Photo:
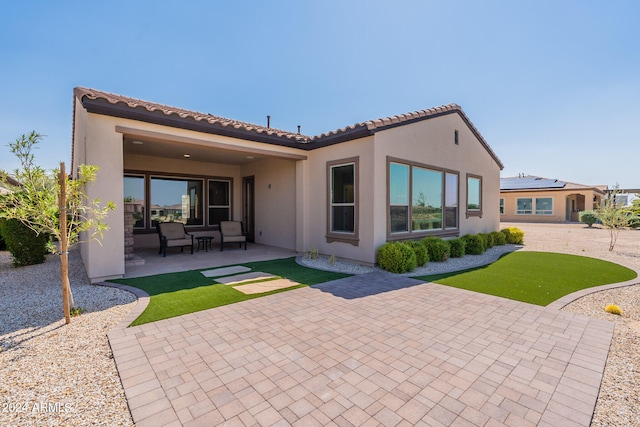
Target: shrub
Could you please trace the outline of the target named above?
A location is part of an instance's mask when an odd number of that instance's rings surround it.
[[[448,240],[448,243],[450,247],[450,257],[455,258],[463,257],[465,254],[465,242],[463,239],[459,238],[455,238],[455,239]]]
[[[471,255],[479,255],[484,253],[485,249],[484,244],[484,240],[481,235],[475,234],[468,234],[461,237],[465,242],[465,253]]]
[[[433,237],[433,236],[422,239],[421,243],[426,247],[428,254],[429,260],[436,262],[444,262],[449,258],[450,250],[449,244],[441,238]]]
[[[506,239],[504,234],[498,231],[495,231],[490,233],[493,237],[494,245],[498,246],[505,245],[506,243]]]
[[[583,211],[579,213],[579,221],[588,225],[588,227],[592,227],[592,225],[598,221],[598,217],[596,212],[592,210],[586,210],[588,211]]]
[[[1,228],[0,231],[0,250],[6,250],[6,244],[3,238],[1,232]]]
[[[524,232],[520,229],[516,227],[510,227],[500,230],[505,236],[506,243],[511,244],[523,244]]]
[[[493,236],[489,233],[481,233],[478,235],[482,238],[484,246],[484,250],[491,248],[495,245],[494,242]]]
[[[413,249],[416,256],[416,260],[417,266],[424,266],[429,260],[429,256],[426,247],[421,243],[417,241],[406,241],[405,243]]]
[[[49,240],[49,236],[43,233],[37,234],[18,220],[14,219],[0,221],[0,231],[5,241],[8,251],[12,254],[14,266],[23,266],[44,263],[48,251],[46,246]]]
[[[628,226],[635,229],[638,228],[640,228],[640,215],[631,215],[629,219]],[[2,243],[0,241],[0,247]],[[1,250],[1,246],[0,248]]]
[[[379,247],[377,253],[377,262],[380,267],[385,270],[394,273],[403,273],[413,271],[416,267],[416,255],[412,247],[407,244],[400,242],[389,242]]]

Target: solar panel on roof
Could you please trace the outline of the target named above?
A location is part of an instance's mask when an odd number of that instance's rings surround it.
[[[500,190],[513,190],[536,189],[551,189],[564,188],[566,184],[564,181],[560,181],[556,179],[550,179],[535,177],[517,177],[501,178]]]

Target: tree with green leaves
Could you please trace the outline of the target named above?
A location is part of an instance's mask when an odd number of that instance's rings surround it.
[[[596,211],[598,218],[604,227],[608,230],[610,237],[609,251],[613,251],[620,231],[629,225],[629,210],[622,206],[616,203],[616,197],[619,193],[619,187],[617,183],[613,190],[608,195],[602,206],[598,207]]]
[[[49,234],[53,239],[48,248],[51,252],[59,255],[61,260],[63,311],[66,324],[70,323],[70,306],[75,308],[69,282],[68,271],[68,251],[73,245],[93,240],[99,241],[108,227],[104,221],[109,211],[115,209],[113,202],[103,203],[98,199],[90,200],[84,192],[85,187],[94,181],[99,167],[90,165],[80,165],[77,179],[72,179],[66,174],[64,163],[60,162],[60,169],[48,171],[34,163],[33,150],[42,139],[41,135],[33,131],[28,135],[22,135],[9,145],[11,151],[19,160],[21,168],[14,171],[13,178],[20,183],[15,186],[15,181],[10,179],[7,172],[0,170],[0,183],[10,191],[0,196],[0,219],[17,219],[38,234],[43,233]],[[81,241],[81,233],[83,233],[85,239]]]

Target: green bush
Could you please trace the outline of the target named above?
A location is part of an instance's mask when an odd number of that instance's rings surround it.
[[[1,228],[0,231],[0,250],[6,250],[6,244],[3,238],[1,232]]]
[[[479,255],[484,253],[485,249],[484,244],[484,240],[481,235],[475,234],[468,234],[461,237],[465,242],[465,253],[471,255]]]
[[[498,246],[505,245],[506,243],[506,239],[504,234],[498,231],[495,231],[490,233],[493,237],[494,245]]]
[[[456,258],[463,257],[465,254],[465,242],[463,239],[459,238],[454,238],[456,239],[451,239],[447,241],[450,247],[450,257],[452,258]]]
[[[628,226],[635,229],[638,228],[640,228],[640,215],[631,215],[629,219]]]
[[[405,243],[399,242],[389,242],[379,247],[377,253],[377,262],[381,269],[394,273],[403,273],[412,271],[417,267],[416,259],[416,255],[412,247]]]
[[[491,248],[495,245],[493,237],[490,233],[480,233],[479,236],[483,239],[484,249],[486,250]]]
[[[598,221],[598,217],[596,212],[592,210],[589,210],[585,211],[581,211],[579,214],[579,221],[586,224],[590,227]]]
[[[450,253],[450,248],[447,242],[440,238],[431,236],[432,237],[427,237],[421,240],[421,243],[426,247],[430,261],[438,262],[442,262],[446,261],[449,257]]]
[[[14,266],[23,266],[43,263],[46,258],[45,256],[48,252],[46,246],[49,240],[49,236],[43,233],[37,234],[18,220],[13,219],[9,220],[0,220],[0,233],[3,236],[7,249],[12,254]]]
[[[429,260],[428,252],[425,246],[421,243],[417,241],[407,241],[403,243],[405,243],[411,247],[414,251],[416,256],[416,260],[417,266],[424,266]]]
[[[511,244],[523,244],[524,232],[520,229],[516,227],[510,227],[500,230],[505,236],[506,243]]]

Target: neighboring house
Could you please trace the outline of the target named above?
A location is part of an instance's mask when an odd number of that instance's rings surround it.
[[[141,201],[142,207],[134,233],[135,247],[157,247],[155,221],[170,218],[182,222],[194,233],[217,234],[219,221],[231,219],[243,221],[250,240],[262,244],[304,252],[315,246],[321,253],[369,264],[375,263],[376,249],[386,241],[423,238],[430,235],[447,237],[498,230],[500,221],[498,208],[501,162],[458,105],[454,104],[357,124],[313,137],[84,88],[75,88],[74,92],[73,171],[82,163],[100,166],[97,181],[86,190],[90,198],[116,202],[118,208],[106,220],[110,228],[101,243],[82,245],[82,257],[92,282],[125,274],[122,199]]]
[[[634,200],[638,198],[640,193],[640,189],[609,189],[606,195],[611,196],[615,191],[615,201],[616,205],[621,206],[627,207],[633,204]]]
[[[500,178],[500,213],[501,221],[508,222],[575,222],[579,220],[579,211],[592,210],[601,205],[606,198],[606,186],[591,186],[528,175],[523,175],[516,177]]]

